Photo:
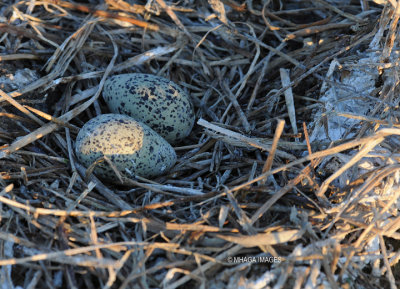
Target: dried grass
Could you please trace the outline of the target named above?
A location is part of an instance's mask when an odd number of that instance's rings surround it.
[[[106,0],[102,5],[76,4],[68,1],[32,0],[0,4],[0,83],[0,283],[3,288],[186,288],[190,286],[205,288],[370,288],[397,288],[400,284],[400,269],[399,166],[398,61],[398,26],[400,4],[393,0],[383,6],[370,1],[310,1],[256,1],[212,0],[171,2]],[[191,135],[176,147],[178,162],[171,172],[154,180],[121,176],[124,186],[103,182],[75,160],[73,149],[75,137],[84,122],[108,110],[100,96],[104,82],[110,74],[141,72],[164,76],[178,83],[191,94],[198,121]],[[378,76],[371,90],[351,86],[344,81],[356,71]],[[341,110],[340,102],[361,99],[371,107],[366,113]],[[332,104],[323,99],[333,90],[350,93],[348,97]],[[341,128],[340,137],[333,139],[332,118],[352,124]],[[15,77],[22,68],[28,69],[24,79]],[[359,61],[371,56],[370,61]]]

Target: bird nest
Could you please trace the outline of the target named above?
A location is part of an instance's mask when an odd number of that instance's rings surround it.
[[[101,4],[53,0],[4,2],[0,7],[0,208],[0,282],[3,288],[186,288],[316,288],[395,288],[400,285],[399,200],[400,157],[397,151],[399,145],[398,32],[399,6],[396,1],[328,1],[262,1],[214,0],[168,2],[163,0],[135,1],[107,0]],[[154,74],[172,80],[189,93],[195,109],[196,123],[189,137],[174,146],[179,160],[169,172],[155,179],[125,177],[122,185],[101,180],[76,160],[73,148],[78,131],[90,118],[110,112],[100,95],[108,76],[130,72]]]

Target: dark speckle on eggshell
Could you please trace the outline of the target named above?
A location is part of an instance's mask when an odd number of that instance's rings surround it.
[[[154,177],[162,174],[169,170],[176,162],[176,155],[174,150],[168,142],[146,125],[133,119],[129,116],[116,114],[104,114],[92,119],[84,125],[78,134],[75,144],[75,151],[78,159],[84,166],[88,167],[99,158],[106,156],[110,159],[121,172],[126,173],[126,169],[135,174],[144,177]],[[96,166],[94,173],[101,177],[110,180],[116,180],[116,175],[105,161]]]
[[[131,73],[133,74],[123,74],[110,77],[105,83],[103,91],[103,96],[111,112],[125,114],[148,125],[163,137],[170,143],[176,143],[187,137],[190,133],[194,124],[195,117],[190,99],[186,92],[176,84],[168,79],[153,75],[147,74]]]

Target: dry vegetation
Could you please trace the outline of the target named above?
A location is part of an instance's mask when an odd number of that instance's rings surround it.
[[[400,255],[399,176],[398,65],[398,25],[400,6],[393,0],[383,5],[368,1],[272,1],[230,0],[136,1],[106,0],[100,5],[56,0],[0,1],[0,217],[0,284],[2,289],[21,288],[299,288],[395,288],[400,285]],[[190,136],[176,147],[178,162],[171,172],[155,180],[125,178],[124,185],[106,183],[90,174],[75,160],[73,146],[78,129],[92,117],[108,111],[100,95],[105,79],[110,75],[127,72],[151,73],[172,79],[190,93],[198,120]],[[328,91],[348,91],[346,98],[336,94],[336,102],[331,102]],[[338,119],[343,126],[336,128],[330,121]],[[347,111],[341,104],[348,103]]]

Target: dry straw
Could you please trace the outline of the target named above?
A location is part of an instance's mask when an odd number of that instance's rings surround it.
[[[394,288],[400,287],[399,180],[400,172],[398,104],[398,26],[400,1],[294,1],[239,1],[235,0],[183,1],[88,1],[80,3],[68,1],[7,1],[0,5],[0,281],[2,288],[185,288],[191,286],[206,288],[246,288]],[[196,111],[197,122],[190,136],[177,146],[178,162],[170,172],[154,180],[119,175],[122,185],[104,182],[76,161],[73,148],[77,132],[90,118],[109,111],[100,97],[105,80],[110,75],[127,72],[151,73],[171,79],[189,92]],[[351,103],[359,105],[360,111],[351,107]],[[371,81],[360,83],[368,76]]]

